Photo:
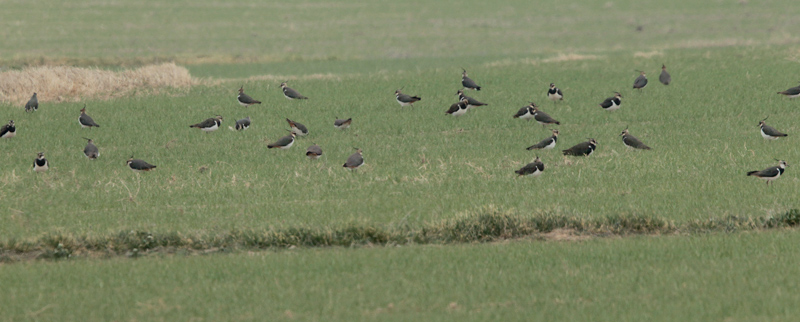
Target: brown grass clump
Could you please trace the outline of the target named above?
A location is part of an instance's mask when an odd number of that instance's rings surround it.
[[[0,100],[22,107],[29,99],[35,91],[40,102],[55,101],[79,101],[83,99],[109,99],[126,95],[135,92],[157,93],[162,90],[169,88],[189,88],[192,84],[192,78],[188,70],[172,63],[145,66],[135,69],[116,72],[94,68],[85,68],[61,66],[41,66],[28,68],[0,73]]]

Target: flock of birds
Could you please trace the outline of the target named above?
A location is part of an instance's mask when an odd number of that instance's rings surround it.
[[[457,91],[458,101],[450,106],[445,113],[456,117],[464,115],[472,108],[488,105],[464,94],[466,90],[480,91],[482,87],[469,77],[463,68],[461,83],[463,88]],[[534,120],[543,126],[561,124],[543,111],[533,102],[522,108],[512,117],[527,120]],[[288,149],[293,146],[298,136],[308,135],[309,131],[307,127],[298,122],[286,119],[290,127],[289,134],[266,146],[270,148]],[[788,165],[785,161],[776,159],[778,165],[761,170],[747,172],[747,176],[753,176],[766,180],[767,185],[782,175]],[[568,156],[589,156],[596,150],[598,142],[592,137],[561,152]],[[542,174],[545,168],[544,164],[538,156],[532,161],[514,172],[520,176],[537,176]],[[620,134],[623,144],[632,149],[650,150],[651,148],[630,133],[626,127]],[[189,126],[210,133],[220,128],[223,120],[222,116],[217,116]],[[527,148],[527,150],[542,150],[555,148],[559,133],[558,129],[552,129],[552,135]],[[787,135],[766,124],[766,118],[758,123],[763,139],[774,140]],[[137,172],[154,170],[156,166],[140,159],[134,159],[132,155],[125,164],[132,170]],[[356,152],[347,158],[343,168],[355,170],[364,164],[362,150],[356,147]],[[621,108],[622,96],[618,91],[614,96],[607,98],[598,105],[606,111],[613,111]],[[402,93],[402,88],[395,91],[396,101],[402,106],[411,106],[423,98]],[[33,163],[33,171],[41,172],[49,170],[49,164],[43,152],[39,152]],[[290,100],[309,99],[290,87],[284,81],[280,86],[284,96]],[[85,106],[80,111],[79,122],[82,128],[101,127],[86,112]],[[99,157],[99,150],[92,139],[84,138],[88,141],[83,152],[87,158],[93,160]],[[237,102],[244,107],[262,103],[245,94],[242,86],[238,91]],[[16,134],[15,122],[12,120],[0,128],[0,138],[13,138]],[[551,83],[546,95],[549,100],[556,102],[565,99],[561,90]],[[648,82],[645,71],[639,71],[640,75],[634,80],[633,89],[640,90],[647,86]],[[321,147],[315,144],[306,149],[306,156],[313,160],[319,158],[323,153]],[[249,117],[235,121],[235,127],[229,129],[241,131],[249,128],[252,120]],[[38,110],[39,105],[36,92],[25,105],[26,113]],[[800,85],[777,93],[792,98],[800,97]],[[671,75],[666,71],[666,66],[662,64],[662,70],[658,80],[666,86],[672,82]],[[346,129],[352,124],[352,118],[344,119],[337,118],[333,126],[338,129]]]

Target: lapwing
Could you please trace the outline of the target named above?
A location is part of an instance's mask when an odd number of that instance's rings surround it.
[[[11,138],[15,136],[16,134],[16,129],[15,124],[13,120],[10,120],[9,123],[0,127],[0,138]]]
[[[346,129],[350,126],[352,122],[352,118],[344,119],[339,119],[337,118],[334,123],[334,127],[337,129],[341,129],[342,130]]]
[[[651,148],[640,141],[640,140],[633,136],[629,134],[627,127],[623,130],[620,135],[624,144],[625,145],[631,148],[638,149],[650,150]]]
[[[550,87],[547,93],[547,98],[554,102],[561,100],[563,100],[563,95],[562,91],[558,88],[556,87],[554,83],[550,83]]]
[[[30,99],[26,104],[25,107],[25,111],[28,112],[32,112],[38,110],[39,104],[38,105],[37,93],[33,93],[32,97]]]
[[[552,149],[556,146],[559,133],[560,132],[556,129],[552,129],[552,136],[549,137],[539,142],[538,143],[526,148],[526,150],[548,149]]]
[[[295,133],[290,131],[290,135],[289,135],[282,137],[275,142],[267,145],[269,146],[266,146],[270,149],[274,148],[287,149],[291,147],[294,144],[296,135]]]
[[[86,107],[84,104],[84,106],[80,111],[79,122],[82,128],[101,127],[84,111],[86,111]]]
[[[463,71],[462,76],[462,86],[466,89],[475,90],[480,91],[481,87],[481,86],[477,85],[474,81],[467,76],[467,72],[466,70],[462,68]]]
[[[309,131],[303,124],[293,121],[287,118],[286,120],[291,128],[291,132],[295,133],[298,136],[304,136],[308,135]]]
[[[280,86],[285,97],[290,100],[301,99],[308,99],[308,98],[302,95],[297,91],[287,86],[286,82],[282,82]]]
[[[149,163],[143,160],[139,159],[134,159],[132,155],[126,162],[128,166],[131,170],[135,172],[150,171],[156,168],[156,166]]]
[[[540,110],[536,104],[532,102],[530,105],[531,109],[532,107],[533,115],[534,119],[540,124],[544,127],[545,126],[549,124],[553,124],[560,125],[560,122],[554,119],[544,112]]]
[[[604,110],[608,111],[612,111],[616,110],[620,108],[622,95],[618,92],[615,92],[615,96],[614,97],[610,97],[606,99],[601,103],[599,104]]]
[[[190,125],[190,128],[198,128],[202,130],[202,131],[209,132],[217,130],[220,127],[223,120],[222,116],[217,115],[216,117],[207,119],[202,122],[192,125]]]
[[[535,160],[519,169],[515,171],[519,177],[529,175],[536,177],[542,174],[544,169],[544,165],[538,156],[536,156]]]
[[[593,153],[597,146],[597,142],[594,138],[589,138],[588,141],[577,144],[573,146],[566,150],[563,150],[563,155],[578,156],[588,156]]]
[[[789,97],[790,98],[795,98],[800,97],[800,86],[795,86],[797,87],[793,87],[781,92],[776,92],[779,94],[781,94]]]
[[[323,154],[322,150],[320,146],[316,144],[315,144],[307,148],[306,155],[307,157],[312,160],[317,159]]]
[[[87,140],[87,144],[84,149],[83,152],[85,156],[91,160],[96,160],[99,156],[99,150],[93,142],[93,140],[88,138],[83,138]]]
[[[235,128],[233,128],[229,126],[229,129],[233,130],[237,130],[240,131],[245,130],[249,128],[251,123],[250,117],[248,115],[248,117],[238,120],[235,123]]]
[[[244,93],[243,86],[243,84],[238,91],[239,91],[239,93],[237,97],[237,100],[239,104],[245,107],[256,104],[261,104],[261,102],[256,100]]]
[[[402,88],[395,91],[396,97],[396,101],[402,106],[413,106],[413,102],[414,103],[421,100],[422,99],[418,96],[412,96],[405,94],[401,93]]]
[[[666,68],[664,64],[662,64],[662,70],[660,75],[659,76],[659,80],[662,84],[667,85],[669,85],[671,82],[671,76],[666,70]]]
[[[364,160],[362,154],[362,150],[358,148],[356,148],[356,153],[352,154],[346,161],[343,166],[344,167],[349,169],[354,170],[358,168],[364,164]]]
[[[37,157],[34,161],[33,166],[33,171],[38,172],[43,172],[48,170],[49,168],[49,164],[48,160],[45,159],[44,154],[43,152],[38,152]]]
[[[535,112],[533,106],[536,105],[532,103],[530,104],[525,106],[519,109],[517,113],[512,117],[526,120],[528,121],[534,118],[534,114]]]
[[[776,140],[781,137],[785,137],[789,135],[783,133],[768,125],[766,125],[765,120],[768,118],[764,118],[766,119],[759,121],[760,132],[763,138],[769,140]]]
[[[777,179],[784,173],[785,169],[788,165],[784,160],[775,160],[779,162],[778,166],[771,167],[760,171],[751,171],[747,172],[747,176],[754,176],[766,180],[767,186],[772,181]]]
[[[640,90],[647,86],[648,81],[647,79],[644,71],[640,71],[639,70],[640,74],[635,80],[633,86],[634,89],[638,89]]]
[[[483,103],[471,97],[464,95],[464,91],[462,90],[458,90],[456,94],[457,95],[459,96],[459,100],[462,100],[467,99],[468,103],[468,108],[470,108],[488,105],[489,104]]]
[[[446,112],[446,113],[455,117],[463,115],[468,111],[468,101],[465,99],[462,100],[456,103],[452,104]]]

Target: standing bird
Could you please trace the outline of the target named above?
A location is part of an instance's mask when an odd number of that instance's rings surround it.
[[[615,92],[615,96],[614,97],[610,97],[606,99],[601,103],[599,104],[604,110],[608,111],[612,111],[616,110],[620,108],[622,95],[618,92]]]
[[[544,169],[544,165],[538,156],[536,156],[535,160],[521,168],[515,171],[519,177],[529,175],[536,177],[542,174]]]
[[[554,119],[544,112],[540,110],[536,104],[532,102],[529,106],[532,108],[533,114],[534,119],[540,124],[544,127],[545,126],[549,124],[553,124],[560,125],[560,122]]]
[[[468,102],[465,98],[456,103],[452,104],[446,112],[446,113],[455,117],[463,115],[468,111]]]
[[[297,91],[287,86],[286,82],[284,82],[280,84],[281,88],[285,97],[290,100],[299,99],[308,99],[308,98],[302,95]]]
[[[558,88],[556,87],[554,83],[550,83],[550,87],[547,93],[547,98],[554,102],[561,100],[563,100],[563,95],[562,91]]]
[[[662,84],[667,85],[669,85],[671,82],[671,76],[666,70],[666,68],[664,64],[662,64],[662,70],[660,75],[659,76],[659,80]]]
[[[594,138],[589,138],[589,141],[583,142],[575,145],[566,150],[563,150],[563,155],[578,156],[588,156],[592,154],[597,146],[597,142]]]
[[[462,68],[463,71],[462,76],[462,85],[464,89],[468,89],[480,91],[481,87],[481,86],[477,85],[474,81],[467,76],[467,74],[466,70]]]
[[[489,104],[483,103],[471,97],[464,95],[464,91],[462,90],[458,90],[456,94],[457,95],[459,96],[459,100],[464,100],[465,98],[468,102],[468,108],[470,108],[488,105]]]
[[[519,109],[517,113],[512,117],[526,120],[528,121],[534,118],[534,112],[535,114],[534,108],[535,104],[531,103],[531,104],[525,106]]]
[[[640,140],[633,136],[629,134],[627,127],[624,129],[620,135],[622,138],[623,143],[627,146],[635,149],[639,149],[650,150],[651,148],[640,141]]]
[[[539,142],[538,143],[526,148],[526,150],[550,149],[553,149],[556,145],[559,133],[560,132],[556,129],[552,129],[552,136],[549,137]]]
[[[86,104],[80,111],[79,122],[82,128],[101,127],[85,112],[86,108]]]
[[[633,86],[634,89],[638,89],[640,90],[647,86],[648,81],[645,75],[645,71],[640,71],[639,70],[640,74],[635,80]]]
[[[291,128],[291,132],[295,133],[298,136],[303,136],[308,135],[309,131],[303,124],[293,121],[287,118],[286,120],[289,124]]]
[[[190,125],[190,128],[198,128],[202,130],[202,131],[209,132],[217,130],[220,126],[223,119],[223,117],[218,115],[216,117],[207,119],[202,122],[192,125]]]
[[[99,150],[93,142],[93,140],[88,138],[83,138],[88,141],[83,151],[84,155],[91,160],[96,160],[99,156]]]
[[[0,138],[11,138],[15,136],[16,135],[16,131],[15,124],[13,120],[10,120],[9,123],[0,127]]]
[[[238,91],[239,91],[239,93],[237,97],[237,100],[239,104],[245,107],[256,104],[261,104],[261,102],[256,100],[244,93],[243,86],[243,84]]]
[[[401,92],[402,88],[397,90],[396,89],[395,95],[396,93],[396,101],[402,106],[413,106],[413,102],[414,103],[421,100],[422,99],[418,96],[412,96],[404,94]]]
[[[235,124],[235,128],[229,126],[230,131],[231,130],[238,130],[240,131],[248,129],[250,127],[251,123],[250,117],[248,115],[248,117],[236,121]]]
[[[777,179],[784,173],[785,169],[788,165],[784,160],[775,160],[779,162],[778,166],[771,167],[760,171],[751,171],[747,172],[747,176],[754,176],[766,180],[767,186],[772,181]]]
[[[48,160],[45,159],[44,154],[43,152],[38,152],[37,157],[34,161],[33,166],[33,171],[38,172],[43,172],[48,170],[49,168],[49,164]]]
[[[334,127],[337,129],[339,129],[343,130],[349,128],[352,122],[352,118],[344,119],[339,119],[337,118],[334,123]]]
[[[25,110],[26,112],[30,112],[38,110],[39,104],[38,105],[37,93],[33,93],[31,99],[27,102],[25,106]]]
[[[143,160],[139,159],[133,159],[133,155],[127,160],[126,164],[132,171],[137,172],[150,171],[156,168],[156,166],[149,163]]]
[[[788,136],[787,134],[783,133],[768,125],[766,125],[765,120],[768,118],[764,118],[766,119],[759,121],[760,132],[763,138],[769,140],[776,140],[780,137],[784,137]]]
[[[344,167],[349,169],[354,170],[358,168],[364,164],[364,160],[362,154],[362,150],[358,148],[354,148],[356,149],[356,153],[352,154],[346,161],[343,166]]]
[[[795,98],[800,97],[800,86],[795,86],[797,87],[793,87],[781,92],[776,92],[779,94],[781,94],[789,97],[790,98]]]
[[[291,147],[294,144],[296,135],[295,133],[290,131],[290,135],[289,135],[282,137],[275,142],[267,145],[269,146],[266,146],[270,149],[274,148],[287,149]]]
[[[323,154],[322,150],[320,146],[316,144],[314,144],[307,149],[306,154],[307,157],[312,160],[317,159]]]

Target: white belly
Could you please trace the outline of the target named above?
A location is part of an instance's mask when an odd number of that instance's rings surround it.
[[[548,97],[549,99],[554,101],[558,100],[562,98],[562,96],[557,94],[552,94],[548,93]]]
[[[468,109],[460,109],[455,112],[451,114],[454,116],[459,116],[463,115],[467,113]]]
[[[285,146],[279,147],[281,149],[289,149],[294,143],[294,141],[291,142]]]
[[[608,111],[612,111],[616,110],[620,108],[620,105],[618,105],[612,102],[612,104],[609,108],[605,109]]]
[[[534,115],[530,113],[527,113],[523,115],[518,118],[525,120],[529,120],[534,118]]]
[[[764,132],[762,128],[761,130],[761,134],[764,139],[771,140],[776,140],[780,137],[776,137],[770,136],[765,133]]]
[[[250,105],[237,100],[240,105],[246,107]]]
[[[11,138],[15,136],[16,134],[16,132],[9,132],[5,133],[2,137],[3,138]]]
[[[39,172],[43,172],[48,170],[49,168],[48,164],[43,165],[45,166],[38,166],[34,167],[34,171]]]
[[[395,100],[402,106],[410,106],[411,104],[412,103],[403,102],[399,100]]]
[[[302,131],[297,128],[293,128],[291,129],[292,133],[293,133],[298,136],[304,136],[308,133],[303,133]]]
[[[219,127],[215,122],[215,125],[211,127],[207,128],[203,128],[200,130],[204,131],[209,132],[217,130]]]
[[[549,145],[548,145],[543,148],[544,149],[553,149],[556,145],[556,141],[551,142]]]

